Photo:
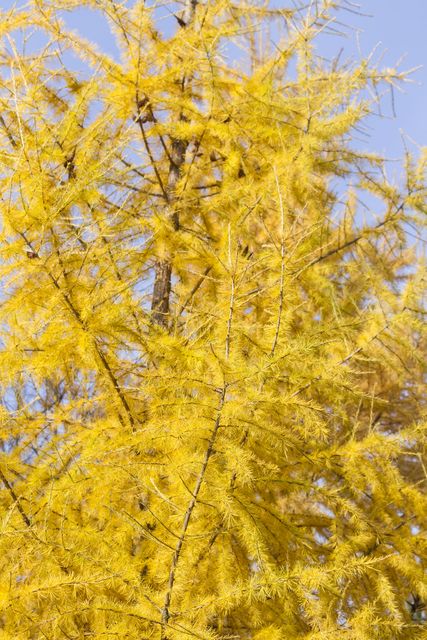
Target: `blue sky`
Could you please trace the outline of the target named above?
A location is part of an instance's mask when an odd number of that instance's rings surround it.
[[[360,15],[344,11],[340,17],[348,26],[346,37],[328,35],[319,39],[319,47],[326,57],[333,57],[343,48],[342,58],[366,56],[377,46],[376,59],[383,53],[382,64],[386,66],[393,66],[404,55],[400,66],[402,70],[425,65],[411,76],[412,82],[404,86],[404,93],[394,91],[394,102],[396,117],[394,118],[390,97],[385,97],[383,104],[384,119],[372,118],[369,124],[370,128],[369,137],[361,140],[359,144],[366,149],[378,151],[391,159],[401,158],[404,150],[402,134],[406,137],[409,148],[415,149],[411,139],[419,145],[427,145],[427,0],[353,0],[354,6],[359,5]],[[69,23],[84,36],[98,41],[105,50],[113,53],[115,49],[106,24],[101,21],[98,14],[84,10],[78,10],[68,17]],[[4,9],[9,8],[14,4],[13,0],[0,0],[0,7]],[[290,6],[291,2],[287,0],[276,0],[275,5]],[[23,4],[18,0],[17,5]]]
[[[327,44],[321,42],[331,56],[344,47],[343,55],[357,57],[368,55],[377,46],[376,60],[383,53],[382,64],[391,68],[403,56],[400,66],[401,71],[424,65],[411,75],[412,82],[404,85],[404,93],[394,91],[396,118],[393,118],[393,110],[390,99],[384,98],[384,119],[374,118],[371,123],[370,139],[365,142],[368,147],[383,153],[390,158],[401,157],[403,152],[402,133],[407,137],[412,138],[418,145],[427,146],[427,0],[354,0],[360,8],[361,15],[343,12],[342,17],[347,24],[353,27],[355,31],[348,31],[348,37],[344,38],[327,36]]]

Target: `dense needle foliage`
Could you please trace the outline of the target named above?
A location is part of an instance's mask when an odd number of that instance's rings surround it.
[[[426,638],[424,604],[427,598],[425,366],[425,272],[419,238],[426,215],[425,155],[406,157],[400,186],[388,177],[387,162],[361,152],[355,137],[384,89],[405,81],[405,74],[393,69],[377,69],[370,59],[352,64],[316,56],[316,38],[351,16],[348,4],[323,0],[306,5],[224,0],[170,4],[100,0],[36,0],[1,15],[0,88],[1,279],[0,638],[15,640],[110,638],[171,640],[228,638],[266,640],[388,640]],[[110,56],[67,27],[69,11],[84,6],[106,18],[120,53]]]

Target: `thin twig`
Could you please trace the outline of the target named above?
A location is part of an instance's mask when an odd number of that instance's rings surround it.
[[[225,383],[220,391],[220,398],[217,410],[217,416],[214,425],[203,460],[202,464],[191,499],[188,505],[184,518],[181,533],[174,552],[169,573],[168,584],[168,588],[165,596],[161,620],[162,627],[161,636],[161,640],[167,640],[166,632],[170,616],[170,607],[175,580],[176,571],[179,561],[182,549],[193,512],[197,503],[198,496],[204,480],[208,464],[214,450],[214,446],[220,425],[221,416],[225,401],[225,397],[227,386]]]
[[[203,283],[206,277],[212,269],[212,266],[208,266],[205,270],[203,274],[196,283],[193,287],[189,295],[180,308],[178,312],[178,318],[182,314],[188,305],[191,301],[193,297]]]
[[[31,522],[20,503],[20,498],[16,494],[13,488],[7,479],[2,471],[0,469],[0,478],[6,487],[15,504],[24,522],[27,527],[31,527]]]
[[[280,249],[281,263],[280,281],[279,302],[278,316],[277,321],[275,334],[270,355],[274,356],[275,351],[278,341],[281,323],[284,299],[284,285],[285,263],[285,247],[284,228],[285,224],[284,213],[284,206],[276,169],[274,166],[273,168],[278,195],[281,218],[281,245]]]
[[[315,258],[303,267],[293,272],[292,275],[297,277],[306,270],[311,267],[354,245],[367,236],[367,233],[377,231],[388,223],[393,222],[398,215],[402,210],[404,206],[404,202],[402,202],[393,214],[367,230],[360,233],[353,238],[324,254]]]
[[[155,160],[150,147],[141,118],[138,116],[137,120],[142,136],[145,147],[150,160],[151,165],[155,173],[156,177],[164,198],[166,202],[169,202],[169,197],[164,185],[159,171]]]
[[[359,347],[354,350],[341,360],[335,363],[332,367],[333,368],[344,365],[349,361],[355,356],[365,349],[366,346],[372,342],[388,328],[388,324],[386,324],[373,336],[369,339],[365,345]],[[320,380],[322,376],[320,374],[298,389],[288,398],[291,399],[295,397],[311,386],[314,383]]]
[[[234,310],[235,290],[235,275],[232,270],[231,249],[231,227],[230,223],[228,228],[229,254],[229,265],[231,273],[231,288],[230,295],[229,314],[227,322],[227,331],[225,345],[225,356],[228,361],[230,353],[231,335],[231,329],[233,317]]]

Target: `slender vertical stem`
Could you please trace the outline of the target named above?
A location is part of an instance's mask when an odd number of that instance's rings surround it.
[[[284,230],[285,222],[283,201],[276,169],[274,166],[273,168],[278,195],[281,220],[281,243],[280,247],[281,263],[279,299],[279,305],[277,323],[270,356],[274,355],[278,342],[283,312],[284,296],[284,286],[285,264],[285,251]]]
[[[235,271],[233,267],[232,261],[231,248],[231,226],[229,223],[228,230],[228,259],[231,278],[230,300],[229,307],[229,311],[227,323],[227,328],[225,346],[225,357],[227,360],[229,359],[231,342],[231,331],[233,319],[235,298]]]
[[[167,640],[167,628],[170,615],[170,608],[176,573],[177,568],[187,532],[193,512],[197,503],[198,496],[204,480],[208,464],[214,450],[214,446],[220,425],[222,411],[225,401],[225,397],[227,386],[226,383],[220,391],[220,396],[215,423],[204,456],[201,467],[192,496],[184,516],[181,532],[172,559],[168,580],[168,585],[162,610],[161,623],[161,640]]]
[[[220,426],[227,390],[230,383],[224,382],[222,388],[218,390],[219,394],[219,400],[216,412],[216,418],[203,459],[201,468],[191,498],[184,516],[181,532],[173,555],[169,572],[168,583],[167,589],[162,610],[161,623],[161,631],[160,640],[168,640],[167,635],[167,629],[170,616],[170,608],[175,581],[176,571],[180,558],[186,535],[198,498],[206,473],[209,461],[214,451],[214,447]],[[230,338],[232,315],[232,310],[234,302],[234,284],[230,301],[230,308],[229,319],[227,323],[227,332],[225,341],[226,347],[226,358],[229,359],[230,349]],[[231,231],[229,227],[229,249],[230,271],[231,269]]]

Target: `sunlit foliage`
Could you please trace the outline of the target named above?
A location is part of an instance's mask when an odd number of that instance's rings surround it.
[[[113,638],[173,640],[226,638],[266,640],[387,640],[425,638],[426,575],[425,274],[422,250],[426,209],[425,154],[406,155],[402,180],[390,179],[386,161],[362,151],[357,134],[376,109],[380,93],[406,81],[404,71],[376,68],[374,61],[327,61],[316,54],[316,40],[351,19],[350,4],[324,0],[308,5],[220,0],[172,4],[97,0],[38,0],[1,14],[0,87],[1,278],[0,637],[11,640]],[[70,30],[68,17],[83,6],[108,21],[117,56]]]

